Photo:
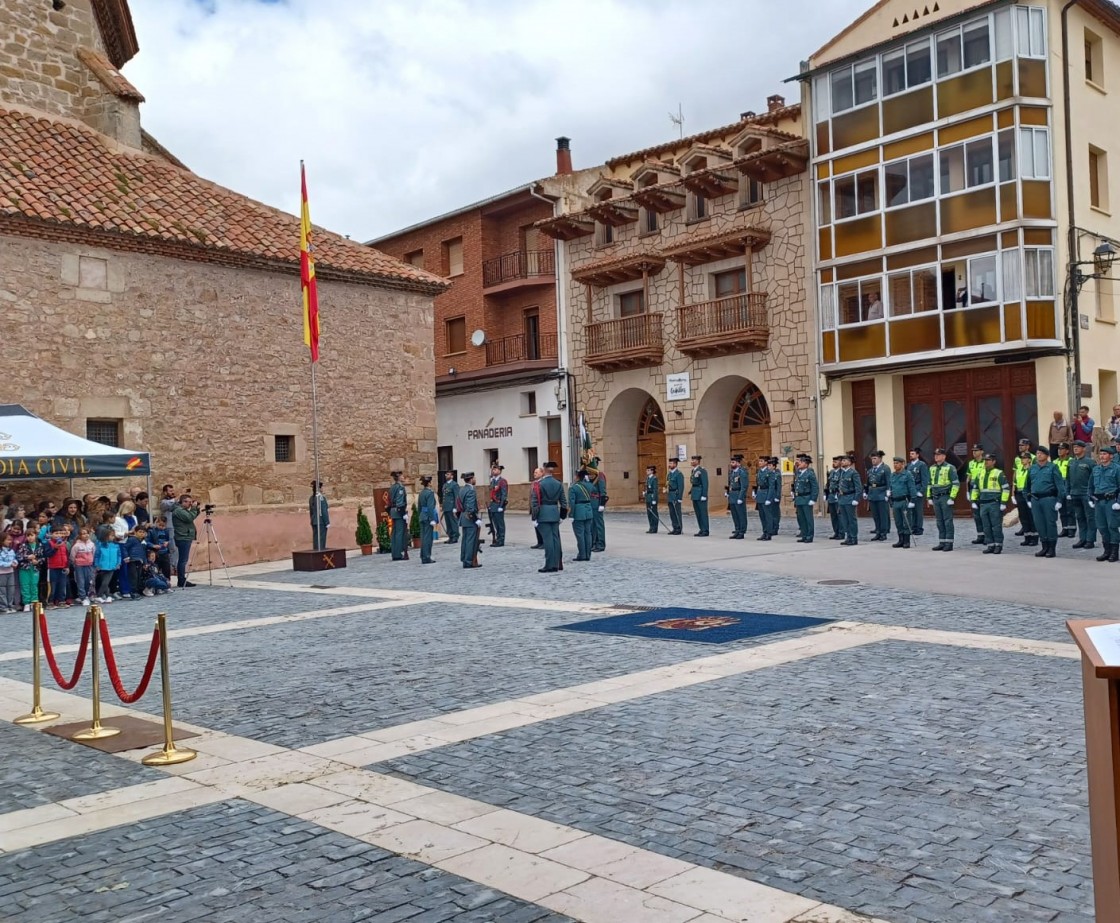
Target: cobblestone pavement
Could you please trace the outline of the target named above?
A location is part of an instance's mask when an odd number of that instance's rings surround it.
[[[483,550],[483,570],[462,571],[455,547],[438,546],[433,567],[361,557],[327,575],[236,568],[237,589],[202,587],[161,599],[106,607],[126,685],[138,677],[155,611],[170,613],[176,722],[197,726],[199,759],[168,771],[140,767],[137,754],[108,755],[5,723],[29,705],[28,620],[13,616],[0,648],[0,920],[42,923],[82,918],[97,921],[456,921],[631,923],[857,923],[873,917],[893,923],[1086,923],[1092,918],[1080,676],[1062,608],[1031,605],[1029,589],[996,588],[947,556],[858,548],[845,575],[855,586],[820,586],[834,563],[807,577],[778,572],[788,563],[834,560],[832,547],[692,541],[642,535],[644,516],[612,515],[609,553],[555,575],[537,575],[541,554],[526,548],[527,524],[511,517],[510,546]],[[817,629],[717,645],[551,631],[554,626],[602,616],[604,607],[665,606],[818,616],[845,621]],[[71,720],[88,712],[88,678],[69,696],[48,691],[46,704]],[[887,583],[866,565],[880,552],[895,555],[902,578]],[[944,593],[906,586],[937,567],[945,571]],[[1034,568],[1021,550],[1009,550],[1000,565]],[[159,712],[157,683],[135,712]],[[65,648],[78,634],[69,625],[54,640]],[[50,612],[53,627],[77,614]],[[1083,563],[1063,560],[1063,576]]]

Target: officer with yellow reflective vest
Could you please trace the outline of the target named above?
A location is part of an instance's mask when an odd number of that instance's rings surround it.
[[[1002,554],[1003,538],[1002,514],[1010,497],[1010,487],[1003,471],[996,466],[996,456],[990,453],[984,455],[985,470],[972,485],[970,494],[973,510],[979,510],[984,530],[985,547],[984,554]]]
[[[1073,508],[1078,532],[1078,541],[1071,546],[1072,549],[1094,549],[1097,533],[1095,511],[1089,493],[1091,474],[1096,464],[1084,441],[1079,439],[1073,442],[1073,457],[1070,463],[1067,482],[1069,501]]]
[[[986,469],[984,458],[985,453],[982,445],[975,443],[972,447],[972,457],[967,464],[966,475],[967,480],[966,487],[966,496],[971,497],[973,488],[980,480]],[[977,535],[971,544],[984,544],[984,530],[978,506],[973,503],[973,518],[976,529]]]
[[[1060,513],[1061,530],[1059,538],[1076,537],[1077,533],[1075,522],[1074,504],[1071,502],[1072,498],[1069,494],[1069,470],[1072,460],[1071,453],[1071,446],[1069,442],[1060,442],[1057,449],[1058,453],[1057,457],[1052,457],[1052,462],[1059,470],[1066,482],[1067,488],[1067,496],[1063,498]]]
[[[1098,463],[1093,469],[1090,481],[1090,499],[1095,512],[1097,527],[1101,534],[1105,552],[1095,558],[1099,562],[1109,561],[1114,563],[1120,560],[1120,465],[1116,458],[1117,450],[1111,446],[1104,446],[1099,450]]]
[[[1017,507],[1020,521],[1020,530],[1015,534],[1024,536],[1024,540],[1020,544],[1024,546],[1036,546],[1039,542],[1039,537],[1033,519],[1031,508],[1020,495],[1025,490],[1027,474],[1036,457],[1030,450],[1030,442],[1026,439],[1020,439],[1018,443],[1018,451],[1013,470],[1014,490],[1012,501]]]
[[[1055,550],[1058,538],[1057,517],[1067,493],[1066,482],[1057,466],[1050,461],[1048,445],[1038,445],[1035,460],[1028,471],[1023,492],[1023,496],[1029,509],[1042,546],[1034,557],[1052,558],[1056,556]]]
[[[928,505],[933,509],[937,524],[939,543],[932,551],[952,551],[955,537],[954,512],[954,503],[960,488],[959,478],[955,467],[946,461],[946,451],[942,446],[934,449],[935,463],[929,472],[929,483],[926,493]]]

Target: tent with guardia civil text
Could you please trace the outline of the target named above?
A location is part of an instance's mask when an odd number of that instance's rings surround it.
[[[94,478],[125,478],[150,475],[150,454],[106,445],[83,438],[51,424],[35,415],[20,404],[0,405],[0,480],[25,479]]]

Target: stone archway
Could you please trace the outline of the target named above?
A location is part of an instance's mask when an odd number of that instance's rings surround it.
[[[743,454],[748,465],[752,464],[761,455],[773,454],[770,410],[767,402],[760,389],[753,382],[748,382],[737,397],[732,409],[729,424],[729,438],[731,451]]]
[[[622,392],[610,403],[603,420],[602,459],[609,482],[621,503],[640,503],[640,493],[644,485],[645,466],[654,463],[663,474],[667,457],[666,453],[665,424],[663,414],[655,399],[643,389],[633,388]]]
[[[758,456],[774,454],[769,405],[757,384],[742,376],[730,375],[719,379],[706,389],[697,409],[696,424],[697,451],[704,456],[705,466],[713,473],[718,468],[727,469],[727,462],[732,452],[744,454],[744,466],[753,468]]]

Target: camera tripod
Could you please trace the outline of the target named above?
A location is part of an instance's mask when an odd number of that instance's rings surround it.
[[[232,580],[229,571],[219,539],[213,525],[211,516],[208,512],[204,519],[204,527],[207,543],[207,562],[210,587],[214,586],[214,572],[211,561],[211,545],[216,546],[218,554],[228,585],[233,588]]]

